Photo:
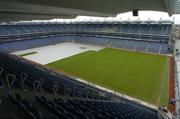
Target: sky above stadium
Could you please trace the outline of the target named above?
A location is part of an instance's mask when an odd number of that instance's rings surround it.
[[[149,20],[147,19],[154,20],[174,20],[175,24],[180,24],[180,14],[178,15],[169,16],[168,14],[164,12],[160,12],[146,11],[140,11],[139,13],[139,17],[133,17],[131,12],[126,13],[117,15],[116,19],[117,18],[121,18],[124,19],[122,18],[128,19],[126,18],[134,19],[138,19],[138,18],[142,20]]]
[[[95,17],[83,16],[79,16],[75,18],[77,19],[56,19],[48,20],[49,23],[49,21],[52,22],[77,22],[75,21],[82,22],[87,21],[91,22],[96,21],[115,21],[113,20],[118,21],[145,21],[149,20],[156,21],[168,21],[166,20],[174,21],[175,24],[180,24],[180,14],[171,16],[170,17],[167,13],[163,12],[147,11],[139,11],[139,15],[138,17],[134,17],[132,14],[132,12],[130,12],[119,14],[115,17]],[[47,20],[42,20],[44,21],[38,20],[33,20],[33,22],[47,22]]]
[[[153,20],[157,21],[162,20],[171,20],[173,21],[174,19],[175,24],[180,24],[180,14],[178,15],[169,16],[167,13],[163,12],[146,11],[145,11],[139,11],[139,15],[138,17],[134,17],[132,14],[132,12],[122,13],[124,14],[119,14],[115,17],[102,18],[100,17],[92,17],[82,16],[78,16],[77,19],[81,21],[82,19],[82,21],[85,20],[89,21],[90,20],[95,20],[99,21],[104,20],[128,20],[132,21],[136,20],[140,20],[144,21],[149,20]]]

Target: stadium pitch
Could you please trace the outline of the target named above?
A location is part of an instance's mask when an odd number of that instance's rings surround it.
[[[141,100],[148,102],[157,106],[167,106],[168,102],[169,90],[169,57],[151,54],[136,52],[127,51],[116,49],[106,48],[99,51],[88,51],[66,58],[47,64],[47,66],[51,67],[59,71],[82,79],[87,81],[121,93]]]

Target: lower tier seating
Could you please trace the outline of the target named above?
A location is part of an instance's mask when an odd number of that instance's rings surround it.
[[[130,40],[118,38],[105,37],[85,36],[58,36],[54,37],[49,37],[32,39],[28,40],[24,40],[14,41],[10,42],[0,43],[0,51],[12,52],[20,50],[24,50],[26,49],[38,47],[60,43],[67,42],[73,42],[80,43],[97,45],[102,46],[115,48],[119,48],[137,51],[147,52],[151,53],[164,54],[171,54],[172,52],[173,46],[171,46],[166,42],[167,43],[158,42],[134,40]]]
[[[21,115],[16,113],[13,117],[17,118],[38,119],[93,119],[111,119],[109,118],[118,119],[157,119],[157,111],[136,103],[110,93],[96,88],[83,83],[81,83],[70,78],[49,70],[40,65],[34,64],[16,56],[4,53],[0,53],[0,76],[2,80],[3,89],[1,89],[4,95],[0,95],[0,99],[3,99],[3,103],[10,102],[12,107],[15,105],[17,109],[23,115],[19,116],[16,115]],[[14,112],[8,112],[9,115]],[[0,109],[6,108],[1,106]]]

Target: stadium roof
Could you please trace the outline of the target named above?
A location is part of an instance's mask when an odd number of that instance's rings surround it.
[[[180,0],[0,0],[0,21],[14,21],[23,20],[42,19],[63,18],[74,18],[78,15],[95,16],[115,16],[119,13],[121,13],[136,10],[145,10],[162,11],[167,12],[170,14],[168,15],[176,14],[180,13]]]

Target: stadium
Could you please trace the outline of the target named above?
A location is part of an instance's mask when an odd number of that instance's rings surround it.
[[[173,20],[122,21],[113,20],[95,21],[76,21],[74,17],[77,15],[104,16],[111,16],[110,14],[117,14],[108,7],[109,11],[103,11],[103,8],[96,9],[92,6],[88,9],[81,7],[84,11],[78,10],[76,4],[74,10],[67,9],[69,4],[64,4],[65,9],[60,7],[64,13],[58,13],[58,8],[53,6],[51,3],[46,3],[48,11],[41,11],[40,3],[30,2],[25,3],[7,2],[2,0],[0,6],[0,14],[2,14],[0,29],[0,119],[111,119],[179,119],[179,70],[180,67],[179,62],[179,29],[180,27],[175,25]],[[153,1],[150,6],[146,3],[141,3],[142,9],[147,10],[165,11],[171,15],[176,13],[180,13],[178,10],[179,1],[174,3],[174,7],[175,11],[170,11],[170,7],[162,8],[162,3]],[[65,21],[46,21],[52,18],[68,18],[73,20]],[[123,8],[117,11],[124,12],[129,11],[129,7]],[[138,8],[132,11],[134,16],[138,16]],[[115,1],[113,1],[114,7],[118,7]],[[34,8],[34,11],[29,12],[30,8]],[[130,6],[134,5],[132,1],[130,0]],[[106,1],[104,6],[109,5]],[[29,21],[34,19],[40,21]],[[76,14],[74,16],[68,14]]]

